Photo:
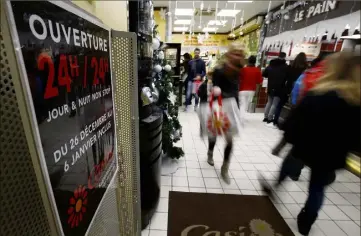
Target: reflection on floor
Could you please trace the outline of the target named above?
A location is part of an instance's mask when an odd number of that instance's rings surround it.
[[[232,180],[230,185],[225,184],[220,178],[220,169],[223,157],[224,140],[218,139],[214,154],[215,167],[209,166],[206,161],[207,143],[202,140],[199,135],[199,122],[195,112],[180,113],[180,120],[183,127],[183,136],[178,145],[184,147],[185,157],[177,161],[163,166],[163,173],[168,173],[162,176],[161,197],[158,208],[147,229],[142,231],[142,236],[167,236],[168,192],[172,190],[176,191],[258,195],[263,194],[257,179],[260,171],[271,182],[276,179],[282,159],[270,154],[270,150],[277,141],[281,134],[278,130],[266,127],[262,122],[262,114],[248,114],[246,125],[240,137],[235,138],[232,162],[230,167]],[[340,171],[337,176],[337,180],[327,189],[326,200],[318,219],[310,235],[315,236],[360,236],[360,179],[346,171]],[[303,205],[307,196],[309,170],[304,169],[299,182],[286,181],[282,188],[277,193],[278,198],[273,202],[279,211],[296,235],[300,235],[297,231],[296,216]]]

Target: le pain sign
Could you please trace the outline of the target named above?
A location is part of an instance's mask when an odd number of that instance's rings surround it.
[[[323,1],[287,1],[285,6],[281,6],[274,10],[271,14],[271,21],[267,28],[267,37],[274,36],[286,31],[295,30],[301,29],[314,24],[321,21],[332,19],[347,15],[354,12],[360,10],[361,1],[351,1],[329,0],[325,0]],[[285,13],[289,16],[288,20],[284,19]]]
[[[87,16],[73,14],[74,10],[68,5],[61,1],[39,1],[35,3],[31,1],[10,1],[7,6],[12,13],[15,26],[14,41],[18,41],[21,52],[18,60],[24,67],[24,80],[28,85],[28,95],[36,125],[36,135],[42,144],[39,151],[43,172],[49,183],[48,190],[51,197],[58,220],[64,235],[85,235],[108,186],[116,171],[115,140],[112,81],[110,67],[109,30],[95,22],[91,22]]]

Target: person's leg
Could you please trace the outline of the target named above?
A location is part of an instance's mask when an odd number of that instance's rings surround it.
[[[283,147],[287,144],[287,142],[283,136],[282,138],[274,148],[273,147],[271,154],[272,152],[272,155],[278,156]]]
[[[280,97],[275,96],[272,101],[271,107],[270,107],[267,118],[268,118],[268,122],[272,122],[274,119],[274,115],[277,107],[280,101]]]
[[[195,100],[195,111],[197,109],[199,102],[199,97],[197,93],[194,94]]]
[[[273,99],[274,97],[270,95],[268,95],[268,98],[267,103],[265,108],[264,117],[264,121],[268,121],[268,117],[273,101]]]
[[[216,142],[217,137],[215,136],[209,136],[208,139],[208,148],[207,157],[207,161],[209,165],[214,166],[213,153]]]
[[[193,83],[190,81],[189,80],[187,85],[186,100],[186,109],[188,105],[191,105],[192,95],[192,89]]]
[[[230,163],[231,154],[233,146],[233,139],[231,135],[229,134],[225,136],[225,138],[227,143],[224,152],[224,159],[223,164],[221,168],[221,176],[224,181],[228,184],[230,183],[230,179],[228,171],[229,171],[229,167]]]
[[[246,112],[248,112],[248,110],[252,102],[255,92],[256,91],[246,91],[248,92],[247,95],[246,108]]]
[[[286,104],[287,98],[282,98],[284,99],[281,99],[275,111],[274,118],[274,123],[278,125],[279,121],[279,118],[282,111],[284,105]]]
[[[240,116],[242,123],[244,120],[245,113],[246,107],[245,109],[246,105],[246,91],[242,91],[240,92],[239,93],[240,112]]]
[[[304,235],[308,235],[314,222],[317,220],[318,213],[322,206],[324,199],[325,191],[325,187],[329,181],[330,177],[333,173],[326,173],[322,171],[318,170],[311,170],[311,177],[309,185],[309,194],[305,206],[298,215],[297,220],[299,232]]]

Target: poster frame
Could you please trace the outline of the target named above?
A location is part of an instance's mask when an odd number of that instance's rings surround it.
[[[13,44],[17,67],[20,77],[21,88],[24,96],[27,114],[32,128],[29,132],[32,135],[34,143],[36,147],[38,164],[40,164],[41,174],[43,178],[48,199],[53,217],[55,220],[57,230],[60,235],[64,235],[64,233],[53,191],[51,184],[41,140],[39,129],[36,119],[36,115],[26,69],[20,43],[19,37],[16,26],[13,10],[11,5],[12,1],[10,0],[5,1],[6,17],[8,21],[11,39],[13,40]],[[74,14],[108,31],[110,69],[112,69],[111,52],[111,28],[99,22],[98,19],[81,11],[70,2],[62,1],[57,1],[45,0],[48,2]],[[114,174],[111,179],[110,183],[105,191],[91,220],[85,234],[88,235],[89,231],[100,208],[109,189],[109,185],[114,181],[119,170],[118,161],[118,154],[117,145],[115,145],[115,159],[116,168]],[[114,95],[112,92],[113,118],[114,126],[115,124],[114,99]],[[110,70],[111,83],[112,91],[114,91],[114,85],[112,73]],[[114,138],[115,144],[117,140],[116,127],[114,127],[115,136]]]

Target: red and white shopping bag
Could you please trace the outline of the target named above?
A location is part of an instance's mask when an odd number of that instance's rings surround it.
[[[210,112],[208,113],[207,122],[207,129],[209,133],[213,136],[222,135],[228,132],[231,126],[231,124],[227,113],[224,112],[222,108],[222,95],[218,96],[217,101],[218,106],[214,106],[214,96],[212,93],[209,105]]]

